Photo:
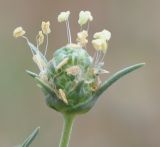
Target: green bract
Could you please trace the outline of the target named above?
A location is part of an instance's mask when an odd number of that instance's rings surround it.
[[[41,71],[39,75],[34,74],[30,72],[29,73],[37,80],[45,95],[46,101],[48,105],[58,111],[62,112],[66,112],[70,111],[72,107],[81,103],[85,102],[88,98],[92,97],[95,92],[93,88],[97,81],[97,75],[93,71],[93,60],[91,56],[87,53],[87,51],[81,48],[69,47],[65,46],[57,50],[54,54],[52,59],[47,63],[47,68],[43,71]],[[59,92],[59,88],[63,90],[66,96],[68,103],[68,104],[64,103],[60,97]],[[79,67],[79,72],[74,75],[67,73],[67,69],[71,69],[69,68],[74,67]],[[67,62],[60,67],[58,66],[66,59],[68,59]],[[32,48],[33,48],[33,44],[32,47],[30,46]],[[34,49],[35,51],[35,46]]]

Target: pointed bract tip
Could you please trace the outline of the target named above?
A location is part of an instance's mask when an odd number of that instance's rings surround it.
[[[26,70],[26,73],[32,77],[34,78],[38,76],[37,74],[32,72],[28,70]]]

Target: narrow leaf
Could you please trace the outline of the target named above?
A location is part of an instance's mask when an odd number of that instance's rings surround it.
[[[37,127],[32,133],[24,142],[21,146],[22,147],[29,147],[30,145],[33,141],[37,135],[39,131],[40,127]]]
[[[70,111],[74,112],[73,111],[77,112],[75,111],[79,112],[77,111],[82,110],[82,112],[86,112],[87,111],[94,106],[95,103],[102,93],[105,91],[113,84],[118,80],[124,76],[128,74],[133,71],[134,71],[139,68],[145,65],[145,63],[139,63],[123,69],[119,71],[112,76],[105,82],[104,83],[95,94],[96,95],[92,95],[94,96],[88,99],[88,100],[80,104],[74,106],[74,108],[72,109],[75,109]]]
[[[99,96],[107,89],[118,80],[124,76],[130,73],[131,72],[132,72],[141,67],[145,65],[145,63],[138,63],[140,64],[136,64],[125,68],[119,71],[112,76],[110,77],[112,78],[110,78],[105,82],[104,83],[98,91],[96,92],[95,97],[98,97]]]
[[[27,42],[29,46],[33,53],[33,54],[37,54],[38,53],[44,61],[45,62],[47,63],[47,61],[46,57],[42,54],[36,46],[30,42],[29,41],[28,39]]]
[[[50,86],[43,81],[37,77],[35,78],[37,82],[41,89],[42,88],[43,89],[52,95],[54,92]]]
[[[26,70],[27,73],[32,77],[34,78],[39,76],[37,74],[32,72],[28,70]]]
[[[28,39],[27,42],[30,48],[35,55],[39,50],[38,51],[37,47],[34,46],[36,45],[33,45]]]

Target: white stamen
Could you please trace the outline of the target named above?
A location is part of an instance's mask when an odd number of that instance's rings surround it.
[[[100,57],[100,51],[97,51],[96,60],[95,61],[95,65],[99,63],[98,62]]]
[[[69,33],[68,28],[67,20],[66,22],[67,34],[68,44],[69,42],[69,34],[68,31]]]
[[[46,34],[46,45],[44,55],[45,57],[48,49],[48,34]]]
[[[69,40],[70,45],[72,43],[71,32],[69,21],[69,20],[66,21],[68,30]]]

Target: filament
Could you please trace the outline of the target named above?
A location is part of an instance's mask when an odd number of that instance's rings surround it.
[[[69,42],[69,32],[68,34],[69,30],[68,32],[68,26],[66,21],[67,34],[68,44]]]
[[[47,52],[48,46],[48,34],[46,34],[46,45],[44,55],[45,57]]]
[[[69,22],[69,20],[66,21],[68,30],[69,40],[70,45],[72,43],[71,32]]]

